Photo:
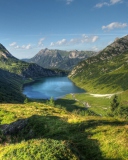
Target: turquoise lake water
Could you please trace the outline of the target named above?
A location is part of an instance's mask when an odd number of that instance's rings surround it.
[[[78,88],[80,87],[75,86],[75,84],[69,79],[67,78],[69,77],[46,77],[31,83],[24,86],[23,90],[23,94],[27,96],[28,98],[41,99],[50,99],[51,97],[55,99],[61,98],[62,97],[66,95],[66,94],[75,93],[81,93],[85,92],[85,90]]]

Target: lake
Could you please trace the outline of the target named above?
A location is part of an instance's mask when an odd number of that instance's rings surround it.
[[[74,84],[68,77],[45,77],[47,78],[42,78],[31,83],[27,84],[23,87],[23,94],[27,96],[28,98],[41,99],[50,99],[52,97],[53,99],[57,99],[62,97],[66,95],[66,94],[75,93],[82,93],[86,91],[82,89],[81,89]]]

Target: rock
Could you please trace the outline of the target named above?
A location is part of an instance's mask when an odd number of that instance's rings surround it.
[[[15,122],[8,124],[0,125],[0,129],[4,135],[11,135],[16,134],[26,127],[28,123],[28,119],[22,119],[18,120]]]

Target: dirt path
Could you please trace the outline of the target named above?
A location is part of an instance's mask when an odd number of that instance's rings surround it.
[[[110,98],[115,94],[89,94],[95,97],[103,97]]]
[[[118,93],[108,94],[89,94],[95,97],[103,97],[110,98],[114,95],[116,94],[120,94],[122,92],[116,92]]]

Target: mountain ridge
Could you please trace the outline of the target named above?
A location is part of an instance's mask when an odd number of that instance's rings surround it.
[[[73,82],[74,82],[79,86],[89,91],[91,91],[97,93],[106,93],[119,91],[126,90],[128,89],[128,41],[128,35],[119,39],[118,39],[101,51],[96,56],[88,58],[88,59],[80,63],[73,69],[69,76]]]
[[[11,54],[1,43],[0,46],[0,68],[6,70],[10,72],[15,73],[19,75],[24,78],[35,78],[47,76],[52,76],[63,75],[66,73],[58,70],[52,70],[43,68],[40,66],[36,64],[32,63],[24,62],[16,58],[12,55]]]
[[[96,54],[96,52],[90,51],[78,51],[76,50],[72,51],[56,50],[58,49],[53,50],[46,48],[41,50],[33,57],[33,58],[25,60],[26,61],[31,63],[35,63],[45,68],[47,68],[51,69],[51,68],[64,70],[71,71],[71,69],[75,66],[80,62],[85,59],[87,59],[87,58]]]

